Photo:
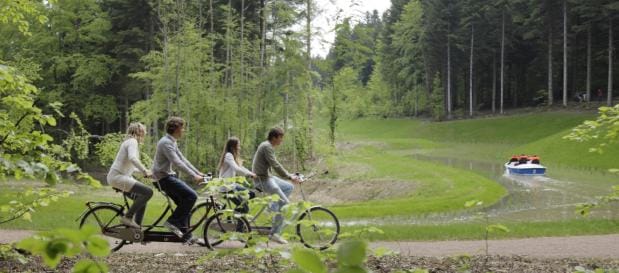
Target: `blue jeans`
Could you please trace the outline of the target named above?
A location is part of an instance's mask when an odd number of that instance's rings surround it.
[[[295,187],[290,183],[277,177],[272,176],[267,179],[256,179],[256,186],[266,193],[269,194],[277,194],[281,200],[270,204],[270,209],[275,212],[277,212],[273,218],[272,223],[271,234],[280,234],[282,230],[284,222],[283,214],[282,216],[281,212],[281,208],[290,202],[288,198],[292,192]]]
[[[194,205],[198,197],[197,193],[184,182],[176,177],[174,176],[169,176],[159,180],[159,184],[161,188],[174,202],[177,206],[167,221],[180,229],[183,233],[187,232],[189,225],[189,220],[190,212]]]

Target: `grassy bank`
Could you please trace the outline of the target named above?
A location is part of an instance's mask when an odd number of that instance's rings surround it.
[[[580,219],[561,221],[535,222],[521,222],[503,223],[509,230],[509,232],[496,232],[489,235],[490,239],[526,238],[535,237],[543,237],[566,236],[612,234],[619,233],[619,220],[587,219]],[[435,225],[396,225],[376,226],[384,232],[383,234],[373,233],[362,233],[364,238],[375,241],[404,241],[408,240],[417,241],[460,240],[482,240],[484,236],[485,225],[478,223],[453,223],[455,224]],[[363,231],[365,227],[356,226],[344,228],[344,232],[353,233],[358,233]]]
[[[579,143],[562,139],[571,129],[586,120],[595,119],[594,113],[566,112],[542,112],[540,113],[444,122],[430,122],[411,119],[379,120],[359,120],[343,122],[339,128],[340,132],[340,141],[345,142],[367,139],[389,143],[393,148],[402,149],[412,149],[437,155],[448,155],[458,157],[474,157],[487,160],[506,160],[509,155],[523,153],[540,155],[545,165],[569,167],[584,169],[597,169],[604,170],[617,167],[617,159],[615,155],[619,153],[619,145],[610,147],[602,154],[588,153],[589,148],[595,146],[596,142]]]

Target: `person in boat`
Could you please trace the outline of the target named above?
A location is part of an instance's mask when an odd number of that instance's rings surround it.
[[[521,155],[518,160],[518,163],[521,164],[525,164],[527,163],[529,159],[528,156],[524,155]]]
[[[534,164],[540,164],[540,159],[537,155],[533,155],[535,156],[530,157],[531,163]]]

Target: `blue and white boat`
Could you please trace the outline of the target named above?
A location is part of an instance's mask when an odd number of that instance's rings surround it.
[[[539,162],[539,158],[536,156],[530,157],[522,155],[523,156],[516,156],[512,157],[510,161],[505,164],[506,171],[510,174],[523,175],[544,175],[546,171],[546,167],[542,166]]]

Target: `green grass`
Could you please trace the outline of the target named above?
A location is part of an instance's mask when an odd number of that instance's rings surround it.
[[[526,238],[535,237],[566,236],[612,234],[619,233],[619,220],[589,219],[584,219],[544,222],[523,222],[503,223],[510,231],[506,233],[500,232],[491,233],[489,239]],[[456,224],[434,225],[398,225],[376,226],[384,232],[383,234],[373,233],[364,233],[363,238],[375,241],[404,241],[408,240],[415,241],[458,240],[483,240],[485,227],[482,223],[454,223]],[[348,233],[353,233],[361,231],[367,227],[354,226],[352,227],[344,227],[341,232]]]
[[[75,185],[71,188],[67,188],[67,185],[61,185],[60,188],[74,191],[76,193],[67,198],[61,198],[56,202],[52,202],[46,207],[38,207],[32,215],[32,220],[31,222],[20,219],[1,225],[0,228],[5,229],[46,230],[58,228],[77,228],[79,224],[78,218],[87,208],[85,204],[89,201],[103,201],[121,204],[123,203],[122,195],[113,191],[110,187],[105,187],[98,189],[85,186],[79,186]],[[6,204],[16,198],[16,193],[29,186],[21,182],[0,182],[0,204]],[[144,223],[152,223],[159,215],[165,207],[166,202],[164,197],[156,192],[148,204]]]
[[[405,138],[414,138],[430,140],[437,142],[475,143],[493,143],[526,144],[576,126],[585,120],[594,118],[594,114],[588,113],[562,112],[546,112],[540,113],[488,118],[442,122],[432,122],[409,119],[369,120],[358,120],[342,122],[339,128],[343,139],[382,139]]]
[[[427,162],[412,159],[391,154],[388,150],[370,146],[365,146],[340,157],[341,162],[353,162],[372,166],[368,172],[350,176],[346,179],[354,180],[361,179],[379,181],[389,180],[408,181],[416,184],[416,189],[408,196],[403,198],[376,200],[366,202],[338,205],[331,207],[341,218],[362,218],[398,215],[407,215],[434,212],[454,211],[462,209],[465,202],[474,199],[478,199],[489,205],[507,193],[505,189],[497,183],[478,174]]]
[[[488,160],[506,160],[511,154],[535,154],[540,155],[544,164],[550,166],[556,166],[604,170],[618,167],[616,154],[619,154],[619,145],[608,147],[603,154],[588,153],[589,148],[595,146],[597,142],[588,142],[580,143],[563,139],[570,131],[574,127],[586,120],[595,119],[594,113],[568,112],[561,111],[488,118],[443,122],[432,122],[409,119],[371,120],[358,120],[342,122],[340,129],[341,141],[358,141],[364,139],[389,143],[393,148],[404,149],[413,149],[438,156],[448,156],[460,158],[472,157]]]

